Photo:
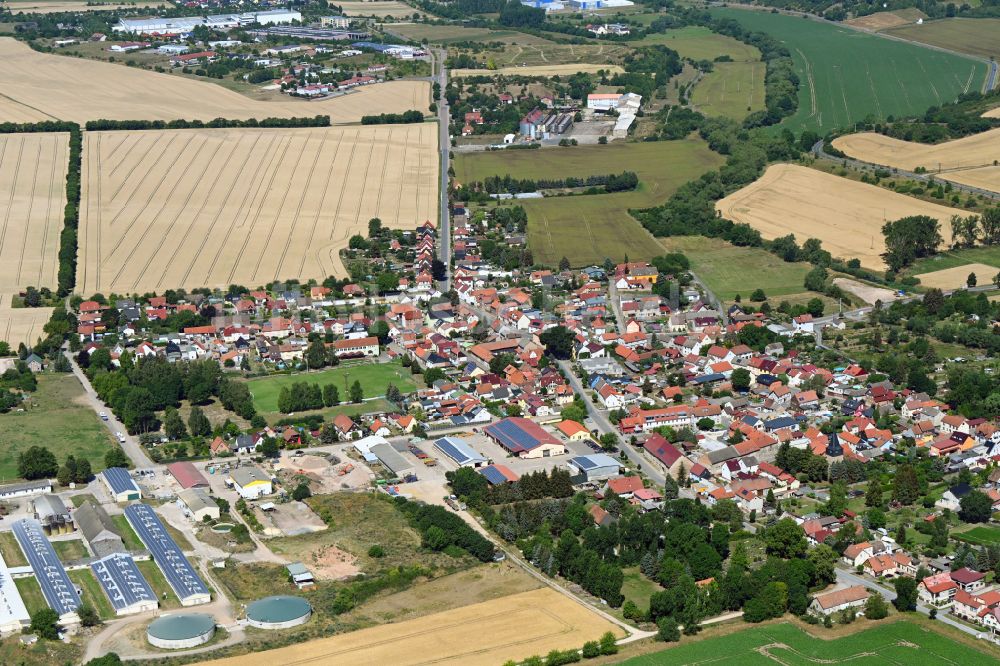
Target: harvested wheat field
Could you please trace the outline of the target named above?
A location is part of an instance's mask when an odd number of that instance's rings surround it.
[[[912,215],[928,215],[946,223],[952,215],[961,211],[925,202],[878,187],[842,178],[805,167],[787,164],[778,164],[769,167],[761,178],[718,202],[715,209],[731,221],[750,224],[768,239],[794,234],[799,244],[811,237],[821,240],[824,248],[838,258],[857,258],[868,268],[882,268],[884,263],[880,255],[885,249],[881,228],[884,222]]]
[[[59,244],[65,205],[65,182],[68,165],[69,133],[37,133],[33,134],[0,134],[0,292],[10,292],[30,286],[55,288],[57,283]]]
[[[864,161],[911,171],[922,166],[939,178],[990,190],[1000,192],[1000,170],[995,163],[1000,157],[1000,127],[985,132],[938,144],[923,144],[905,141],[875,133],[861,133],[839,137],[833,141],[833,146],[851,157]]]
[[[126,9],[133,9],[154,6],[147,3],[137,4],[117,4],[113,3],[103,4],[90,4],[85,0],[50,1],[46,0],[27,0],[8,3],[7,6],[13,14],[28,13],[46,14],[64,12],[85,12],[108,11]]]
[[[337,3],[344,16],[406,17],[410,17],[414,14],[424,14],[405,3],[392,0],[348,0]]]
[[[621,73],[625,71],[619,65],[603,64],[573,63],[575,64],[561,64],[515,67],[504,67],[493,70],[475,69],[455,69],[449,71],[450,76],[454,78],[477,76],[494,76],[498,75],[511,76],[540,76],[571,75],[575,73],[595,73],[601,70],[611,73]]]
[[[19,122],[58,119],[82,122],[104,118],[122,120],[214,119],[220,117],[232,119],[329,115],[333,123],[358,122],[362,115],[427,109],[431,89],[426,81],[395,81],[365,86],[331,99],[310,101],[277,97],[274,102],[253,100],[216,84],[116,64],[73,57],[39,53],[12,38],[2,37],[0,41],[0,122]]]
[[[991,118],[1000,118],[1000,106],[989,110],[982,114],[982,117]]]
[[[911,8],[890,12],[880,12],[847,20],[843,23],[856,27],[874,31],[878,31],[910,24],[915,24],[918,19],[927,18],[926,14],[915,8]]]
[[[43,328],[50,318],[54,308],[13,308],[9,307],[10,295],[0,296],[0,339],[15,347],[20,343],[31,345],[37,342],[38,338],[45,336]]]
[[[156,131],[86,132],[84,146],[77,286],[82,293],[163,291],[168,288],[223,287],[232,283],[259,285],[278,278],[316,278],[346,274],[338,254],[354,233],[367,234],[367,221],[378,216],[388,228],[410,228],[437,215],[437,181],[436,124],[298,129],[211,129]]]
[[[278,663],[288,666],[332,664],[413,666],[419,664],[453,664],[465,666],[495,666],[509,660],[519,661],[535,654],[543,655],[554,649],[577,648],[609,631],[622,635],[619,628],[573,600],[549,588],[542,588],[398,623],[383,625],[275,650],[205,662],[203,666],[269,666]]]
[[[965,287],[970,273],[975,273],[977,277],[977,284],[981,285],[990,284],[998,271],[997,267],[979,263],[971,263],[947,269],[916,275],[919,280],[921,286],[947,290]]]

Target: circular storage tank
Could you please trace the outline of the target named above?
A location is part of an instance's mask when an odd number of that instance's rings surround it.
[[[216,626],[216,621],[212,616],[200,613],[184,613],[160,617],[152,622],[147,629],[147,639],[153,646],[165,649],[178,649],[191,648],[206,643],[213,637]]]
[[[305,599],[295,596],[279,595],[264,598],[250,603],[247,608],[247,621],[250,626],[265,629],[281,629],[288,628],[303,624],[309,620],[312,612],[311,605]]]

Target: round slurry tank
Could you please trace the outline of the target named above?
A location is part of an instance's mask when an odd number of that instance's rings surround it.
[[[251,603],[247,607],[247,623],[251,626],[264,629],[281,629],[288,628],[303,624],[311,618],[312,608],[308,601],[300,597],[284,595],[278,595],[260,599]]]
[[[213,616],[201,613],[182,613],[160,617],[152,622],[147,629],[147,640],[153,646],[165,649],[179,649],[195,647],[209,641],[213,637],[216,627],[216,622]]]

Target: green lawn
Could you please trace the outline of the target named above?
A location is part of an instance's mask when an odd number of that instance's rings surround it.
[[[945,48],[984,58],[1000,57],[1000,19],[992,18],[947,18],[939,20],[926,21],[921,25],[908,25],[886,30],[886,34],[905,39]]]
[[[959,532],[953,532],[952,536],[956,539],[970,543],[974,545],[996,545],[1000,544],[1000,527],[983,525],[979,525],[967,530]]]
[[[16,578],[15,583],[24,603],[29,615],[48,607],[38,582],[34,577]]]
[[[0,481],[9,481],[17,478],[17,460],[19,453],[34,445],[47,447],[61,464],[67,455],[88,459],[95,473],[104,469],[104,455],[114,443],[110,432],[99,419],[93,410],[83,402],[84,389],[72,374],[39,374],[38,379],[38,390],[31,396],[30,405],[25,412],[0,414],[0,463]]]
[[[104,620],[115,618],[116,614],[111,604],[90,568],[78,570],[69,571],[68,574],[72,581],[82,589],[82,601],[96,610],[99,616]]]
[[[694,60],[714,60],[717,56],[727,55],[737,62],[742,62],[759,60],[760,54],[756,48],[724,35],[713,33],[710,29],[700,26],[689,26],[681,28],[669,30],[664,33],[647,35],[643,39],[633,43],[640,45],[661,44],[678,52],[682,57]]]
[[[0,532],[0,552],[7,566],[26,566],[28,563],[12,531]]]
[[[730,8],[710,9],[715,17],[733,19],[749,29],[768,33],[782,41],[791,52],[800,81],[798,110],[778,126],[795,132],[810,129],[824,133],[838,128],[847,129],[870,114],[881,120],[891,115],[920,115],[929,107],[952,101],[962,92],[980,90],[988,67],[982,62],[846,28],[832,23],[815,21],[779,14]]]
[[[721,300],[730,302],[736,294],[740,294],[745,301],[756,288],[762,289],[775,307],[780,297],[805,293],[803,284],[806,273],[812,268],[810,264],[803,262],[789,263],[762,249],[735,246],[723,240],[698,236],[660,238],[660,242],[669,250],[682,252],[690,259],[692,269]]]
[[[692,102],[698,111],[708,116],[724,116],[740,121],[750,113],[764,109],[764,88],[765,66],[764,62],[740,62],[726,63],[715,63],[713,71],[705,76],[695,87],[692,96]]]
[[[179,607],[180,603],[157,565],[151,560],[145,561],[137,561],[136,565],[155,593],[160,605],[160,610],[166,610]]]
[[[632,567],[623,570],[624,580],[622,588],[622,592],[626,600],[631,600],[642,610],[648,609],[649,605],[649,601],[652,594],[662,589],[660,585],[650,580],[643,575],[638,567]]]
[[[130,551],[140,551],[145,549],[145,547],[129,523],[124,514],[111,516],[112,521],[118,529],[118,531],[122,538],[124,546]]]
[[[59,559],[64,563],[85,558],[89,556],[89,554],[82,538],[62,541],[51,541]]]
[[[907,272],[914,275],[957,267],[967,264],[980,263],[1000,268],[1000,246],[991,246],[957,250],[943,252],[933,257],[918,259]],[[984,276],[978,276],[980,286],[992,281],[993,275]]]
[[[528,241],[536,263],[556,265],[564,255],[575,266],[603,263],[606,257],[619,262],[627,254],[631,260],[647,259],[660,252],[646,232],[627,212],[629,208],[640,209],[661,204],[684,183],[722,164],[723,157],[709,150],[699,138],[665,142],[626,143],[519,151],[500,151],[458,155],[455,161],[456,176],[460,182],[481,180],[488,175],[514,174],[523,178],[550,177],[554,174],[582,176],[633,171],[639,176],[640,187],[632,192],[526,200],[517,201],[528,213]]]
[[[819,640],[790,624],[779,624],[747,629],[728,635],[687,643],[652,654],[636,657],[622,662],[622,666],[651,666],[717,663],[721,664],[803,666],[818,664],[842,664],[932,666],[944,664],[959,664],[973,666],[997,663],[998,653],[983,645],[982,651],[907,621],[899,621],[880,625],[853,635],[832,640]],[[822,635],[822,628],[815,628],[816,635]]]
[[[264,413],[277,413],[277,401],[281,388],[297,382],[317,383],[321,386],[332,383],[338,387],[341,400],[347,401],[349,394],[349,386],[358,380],[361,384],[366,398],[379,397],[384,396],[387,386],[392,383],[405,393],[415,390],[417,386],[414,376],[398,362],[390,363],[362,363],[346,364],[316,372],[307,372],[284,375],[279,375],[249,380],[249,385],[257,411]]]

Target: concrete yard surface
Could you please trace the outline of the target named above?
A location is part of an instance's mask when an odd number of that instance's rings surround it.
[[[394,624],[383,625],[274,650],[204,662],[204,666],[256,666],[320,664],[332,664],[412,666],[431,663],[470,666],[495,666],[509,659],[517,661],[555,649],[577,648],[609,631],[620,637],[621,630],[581,604],[549,588],[543,588]]]

